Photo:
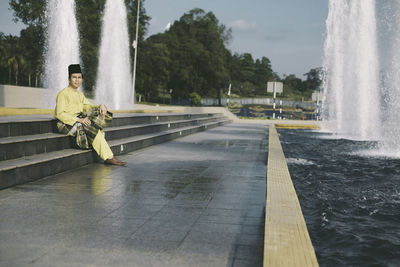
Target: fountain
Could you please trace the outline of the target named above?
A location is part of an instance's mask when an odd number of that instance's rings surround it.
[[[400,25],[400,5],[399,1],[386,1],[386,4],[380,2],[381,16],[381,27],[382,35],[380,45],[382,47],[380,57],[381,55],[382,67],[381,73],[382,111],[382,141],[380,145],[379,153],[387,156],[398,157],[400,156],[400,126],[399,122],[400,106],[400,30],[398,25]]]
[[[129,41],[127,23],[127,13],[125,4],[123,0],[106,0],[102,29],[102,37],[99,56],[99,65],[97,75],[95,98],[97,103],[103,103],[112,109],[126,109],[132,107],[133,98],[129,47]]]
[[[49,94],[44,101],[43,107],[53,108],[55,105],[55,97],[57,93],[68,85],[68,67],[70,64],[79,63],[80,59],[79,50],[79,38],[77,24],[75,14],[75,0],[48,0],[46,10],[46,14],[48,23],[47,32],[47,36],[45,64],[45,87],[49,89]]]
[[[289,158],[289,170],[298,194],[301,198],[302,209],[319,262],[320,266],[363,266],[367,265],[388,266],[399,264],[400,256],[398,246],[400,238],[398,221],[399,215],[398,209],[400,187],[399,183],[400,133],[400,1],[394,0],[376,1],[372,0],[329,0],[329,13],[326,23],[327,34],[325,43],[323,64],[324,72],[323,85],[324,89],[323,112],[326,128],[332,135],[327,135],[324,131],[284,130],[279,131],[285,156]]]
[[[332,122],[333,127],[332,131],[339,137],[362,140],[374,140],[380,136],[379,127],[380,112],[378,55],[375,10],[375,0],[329,0],[329,13],[326,23],[327,36],[325,41],[323,67],[325,73],[324,84],[323,114],[325,119]]]

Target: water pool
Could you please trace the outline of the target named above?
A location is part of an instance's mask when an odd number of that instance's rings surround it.
[[[320,266],[400,266],[400,158],[371,157],[365,156],[363,151],[367,150],[374,146],[374,142],[358,141],[342,139],[330,139],[328,135],[314,131],[278,129],[283,149],[287,160],[290,173],[298,195]]]

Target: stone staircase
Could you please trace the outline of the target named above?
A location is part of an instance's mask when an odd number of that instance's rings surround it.
[[[0,121],[0,189],[28,182],[95,162],[102,162],[93,150],[83,150],[73,149],[70,137],[57,133],[55,120],[49,116],[45,117],[35,116],[24,116],[17,119],[4,117]],[[111,126],[104,130],[105,136],[114,154],[119,155],[201,131],[228,123],[232,121],[219,113],[161,113],[159,114],[115,114]]]

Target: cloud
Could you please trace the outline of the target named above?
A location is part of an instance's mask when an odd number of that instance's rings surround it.
[[[253,22],[248,22],[243,19],[239,19],[232,22],[229,26],[230,27],[234,30],[245,32],[255,31],[257,26],[256,23],[257,22],[251,21]]]
[[[165,28],[165,30],[169,31],[168,30],[170,29],[171,25],[171,24],[169,21]]]

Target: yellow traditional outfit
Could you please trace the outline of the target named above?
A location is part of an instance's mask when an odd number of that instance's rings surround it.
[[[86,98],[83,93],[73,88],[68,87],[65,88],[57,94],[56,100],[55,117],[62,122],[67,125],[73,126],[78,120],[78,115],[82,113],[86,114],[94,108],[99,107],[90,103]],[[104,137],[103,131],[99,130],[96,135],[91,144],[93,148],[102,159],[105,160],[113,158],[113,154],[111,150]]]

